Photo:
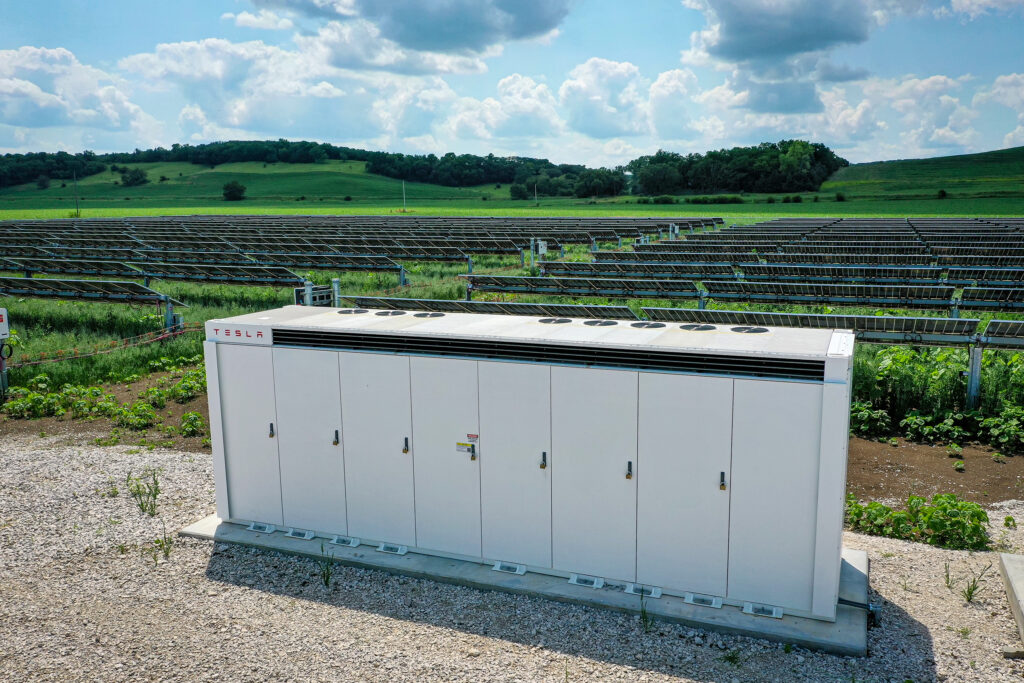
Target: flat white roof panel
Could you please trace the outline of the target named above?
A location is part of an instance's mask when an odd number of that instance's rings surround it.
[[[640,348],[734,354],[775,355],[793,358],[825,358],[829,353],[834,330],[773,327],[762,333],[732,332],[732,326],[719,325],[712,331],[682,330],[679,323],[665,323],[663,327],[633,327],[631,321],[621,321],[609,326],[587,326],[581,318],[565,324],[544,324],[539,317],[494,314],[446,313],[436,317],[416,317],[412,311],[399,315],[377,315],[378,311],[372,310],[359,314],[338,314],[340,309],[287,306],[277,309],[207,322],[208,337],[220,339],[208,332],[214,326],[246,325],[250,329],[263,328],[264,332],[272,328],[303,330],[341,331],[345,330],[385,334],[399,333],[426,336],[513,340],[534,343],[594,345],[633,349]],[[271,335],[263,336],[268,344]]]

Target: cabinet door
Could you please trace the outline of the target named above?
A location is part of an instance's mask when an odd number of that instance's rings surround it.
[[[338,357],[337,352],[274,348],[273,354],[277,407],[283,517],[285,526],[347,535],[343,449],[341,441],[341,404]]]
[[[550,368],[546,366],[495,362],[479,362],[480,415],[482,543],[484,558],[547,568],[551,566],[551,474],[555,466],[550,443]]]
[[[635,581],[636,525],[636,483],[643,474],[637,456],[637,406],[638,372],[577,368],[551,367],[552,393],[552,511],[553,565],[555,569],[627,581]],[[628,463],[632,463],[632,478],[627,479]]]
[[[477,557],[481,556],[480,515],[480,458],[487,456],[479,451],[478,437],[479,433],[477,372],[477,361],[443,358],[411,357],[411,370],[413,431],[415,446],[415,492],[417,544],[420,548],[461,555]]]
[[[733,448],[728,594],[729,598],[770,604],[796,610],[809,610],[811,606],[814,562],[822,385],[818,384],[771,381],[736,380],[734,393]]]
[[[676,591],[687,591],[725,597],[728,549],[733,383],[730,379],[668,374],[639,373],[639,402],[638,458],[643,464],[643,471],[638,480],[637,537],[637,582]],[[726,491],[719,486],[724,476]]]
[[[409,364],[408,357],[381,354],[342,352],[339,356],[345,472],[349,536],[406,545],[416,545],[415,528]],[[409,453],[402,453],[408,443]]]
[[[227,484],[231,520],[260,522],[283,525],[275,405],[275,393],[271,347],[217,344],[217,357]]]

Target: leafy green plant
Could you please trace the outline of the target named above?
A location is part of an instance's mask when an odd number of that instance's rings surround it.
[[[856,435],[867,438],[880,438],[892,432],[891,420],[886,410],[876,409],[868,402],[855,401],[851,404],[850,419],[850,429]]]
[[[965,471],[965,463],[961,460],[957,460],[953,465],[953,469],[961,473]]]
[[[161,470],[147,467],[142,472],[140,476],[136,477],[129,470],[125,481],[127,490],[139,509],[144,513],[150,516],[155,516],[157,509],[157,500],[160,490],[158,475]]]
[[[153,407],[144,401],[136,401],[130,405],[125,403],[115,418],[115,423],[122,427],[137,431],[145,430],[154,425],[157,421],[157,416]]]
[[[121,438],[121,431],[115,427],[107,437],[98,437],[93,440],[93,444],[100,446],[115,446],[120,444]]]
[[[182,415],[180,432],[183,437],[190,437],[201,436],[206,433],[206,425],[201,415],[197,412],[188,412]]]
[[[963,449],[961,446],[955,443],[952,443],[947,446],[946,451],[947,455],[952,458],[953,457],[958,458],[962,455]]]
[[[981,424],[981,429],[988,442],[1008,453],[1019,453],[1024,452],[1024,406],[1006,404],[998,415],[984,419]]]
[[[954,494],[936,494],[929,504],[923,497],[909,496],[905,510],[895,510],[874,500],[863,506],[852,494],[847,497],[847,523],[852,530],[867,534],[923,542],[933,546],[951,549],[983,550],[989,547],[990,541],[987,529],[989,519],[984,509],[976,503],[961,500]]]
[[[1007,462],[1005,457],[999,452],[994,452],[991,457],[994,463],[1003,464]]]
[[[160,409],[165,408],[168,396],[168,392],[158,386],[154,386],[147,389],[141,394],[140,399],[148,403],[155,408]]]
[[[1017,525],[1014,517],[1008,515],[1004,517],[1004,528],[1016,529]]]
[[[206,384],[205,371],[201,369],[187,371],[180,380],[169,389],[170,396],[177,402],[182,404],[187,403],[206,391]]]

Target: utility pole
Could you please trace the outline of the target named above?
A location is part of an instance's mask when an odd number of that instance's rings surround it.
[[[406,195],[405,182],[403,179],[402,183],[403,199],[403,213],[407,212],[406,203]]]
[[[535,206],[539,207],[539,203],[537,190],[537,186],[536,182],[534,187],[535,191]]]

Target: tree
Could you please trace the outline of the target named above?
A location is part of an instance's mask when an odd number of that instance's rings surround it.
[[[675,193],[682,189],[682,178],[677,168],[669,163],[654,163],[646,166],[638,172],[638,179],[644,194],[653,195]]]
[[[40,174],[36,179],[36,183],[37,187],[41,190],[49,188],[50,184],[50,178],[44,174]]]
[[[238,201],[244,199],[246,187],[236,180],[227,182],[223,187],[223,195],[226,201]]]
[[[133,186],[139,186],[148,183],[148,175],[143,169],[137,168],[132,169],[123,169],[121,179],[122,185],[130,187]]]
[[[522,184],[513,184],[509,186],[510,199],[523,200],[528,199],[529,195],[526,186]]]

